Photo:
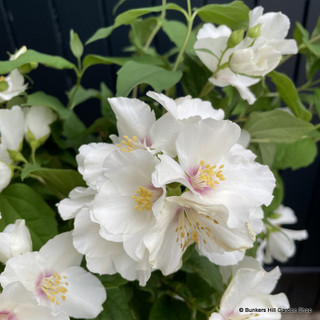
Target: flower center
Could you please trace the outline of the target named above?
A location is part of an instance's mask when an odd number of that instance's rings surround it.
[[[175,231],[177,234],[176,242],[179,244],[181,249],[183,250],[190,244],[194,242],[199,245],[201,240],[206,246],[208,239],[213,239],[214,237],[212,230],[208,225],[208,223],[220,224],[219,222],[207,215],[201,215],[197,213],[194,209],[188,208],[180,208],[178,221],[178,225]]]
[[[0,310],[0,320],[17,320],[17,318],[15,314],[11,312],[6,310],[2,310],[1,312]]]
[[[162,193],[162,189],[160,188],[148,188],[141,186],[140,186],[135,195],[134,194],[131,198],[135,200],[136,204],[135,209],[142,213],[143,210],[147,210],[147,211],[151,210],[153,203],[160,197]]]
[[[1,76],[0,77],[0,82],[5,82],[6,80],[6,79],[3,75]],[[0,317],[0,319],[1,319],[1,318]]]
[[[216,165],[211,166],[210,164],[206,164],[204,160],[200,160],[200,166],[196,173],[190,176],[188,180],[192,185],[196,191],[201,192],[211,189],[215,188],[220,182],[225,180],[225,178],[222,172],[224,165],[220,165],[217,169]]]
[[[44,277],[40,282],[40,289],[45,293],[47,297],[52,303],[56,303],[57,306],[61,303],[57,300],[59,299],[65,302],[66,298],[65,293],[68,291],[66,287],[68,286],[68,282],[64,281],[66,279],[66,275],[61,277],[56,271],[55,273],[48,277]]]
[[[122,141],[121,139],[121,144],[117,144],[117,147],[119,147],[121,151],[127,152],[131,152],[135,149],[146,149],[152,145],[152,144],[149,138],[148,137],[139,139],[135,136],[132,136],[132,138],[127,137],[129,136],[124,135]]]

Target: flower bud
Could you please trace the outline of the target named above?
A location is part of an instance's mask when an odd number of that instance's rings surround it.
[[[8,90],[9,86],[8,82],[7,82],[5,77],[3,76],[1,76],[0,79],[0,92],[6,92],[4,91]]]
[[[38,67],[38,63],[34,62],[30,62],[30,63],[25,64],[19,67],[18,66],[18,71],[22,74],[26,74],[30,72]]]
[[[4,231],[0,233],[0,244],[1,242],[0,251],[0,261],[5,264],[9,259],[15,256],[23,253],[32,251],[32,243],[30,233],[28,229],[25,224],[25,220],[21,219],[17,219],[14,224],[8,224]]]
[[[243,39],[244,34],[244,30],[242,29],[238,30],[236,30],[232,32],[228,40],[227,45],[228,48],[232,48],[239,44]]]
[[[255,39],[259,37],[260,35],[261,24],[257,24],[257,25],[249,29],[248,28],[247,35],[249,37]]]

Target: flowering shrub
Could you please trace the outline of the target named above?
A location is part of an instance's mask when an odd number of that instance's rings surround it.
[[[214,4],[192,9],[190,0],[186,1],[188,10],[164,0],[162,6],[130,10],[117,16],[112,26],[100,29],[84,44],[73,30],[70,34],[70,48],[78,64],[61,57],[45,54],[23,47],[0,64],[0,212],[1,271],[0,319],[165,319],[201,320],[280,319],[282,310],[290,307],[285,293],[272,294],[280,275],[278,267],[266,273],[262,263],[284,262],[295,254],[295,240],[307,239],[307,231],[283,229],[282,224],[293,224],[297,220],[293,211],[283,205],[283,184],[279,170],[287,168],[297,169],[311,164],[316,156],[316,142],[319,138],[319,126],[314,124],[319,108],[316,73],[320,55],[319,48],[320,22],[310,37],[299,23],[296,27],[293,39],[287,39],[290,22],[285,13],[263,12],[262,6],[250,10],[241,0],[222,5]],[[28,81],[39,64],[58,69],[68,69],[76,73],[76,83],[68,93],[68,102],[65,106],[55,97],[42,92],[33,92]],[[130,25],[131,57],[106,57],[93,54],[84,55],[84,47],[105,38],[122,25]],[[100,90],[81,87],[81,80],[88,68],[101,64],[117,64],[119,68],[115,94],[102,82]],[[307,83],[298,89],[287,75],[273,70],[299,51],[307,57]],[[87,128],[76,113],[77,105],[91,98],[100,99],[102,116]],[[153,39],[162,31],[171,39],[173,49],[161,56],[153,46]],[[166,19],[167,10],[177,11],[185,17],[186,23]],[[198,26],[193,25],[197,16],[203,22]]]

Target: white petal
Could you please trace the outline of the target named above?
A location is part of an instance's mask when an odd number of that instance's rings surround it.
[[[102,305],[106,298],[106,292],[100,281],[93,275],[80,267],[70,267],[64,271],[59,275],[67,277],[68,284],[66,296],[66,300],[59,305],[57,309],[65,312],[71,317],[88,319],[95,318],[103,310]]]
[[[0,144],[0,161],[5,163],[9,165],[12,161],[6,147],[2,144]]]
[[[308,234],[307,230],[292,230],[284,228],[282,228],[282,231],[289,237],[294,240],[304,240],[308,238]]]
[[[19,106],[15,106],[10,109],[0,109],[0,124],[1,142],[6,149],[13,150],[20,150],[23,139],[24,133],[24,114]]]
[[[260,19],[263,14],[264,8],[260,6],[256,7],[254,9],[249,12],[249,28],[255,27],[258,24]]]
[[[276,210],[275,208],[275,213],[280,215],[280,217],[273,219],[271,217],[270,221],[275,225],[289,224],[293,224],[297,223],[297,218],[293,210],[289,207],[285,207],[284,205],[280,205]]]
[[[290,21],[288,17],[280,12],[270,12],[261,16],[260,20],[259,18],[259,23],[261,23],[260,34],[261,37],[264,37],[270,39],[283,39],[287,36],[289,28],[290,28]]]
[[[87,184],[94,190],[98,190],[100,186],[104,183],[105,179],[103,172],[103,163],[108,156],[116,149],[115,145],[104,143],[91,143],[86,145],[82,145],[79,149],[79,153],[76,158],[78,165],[78,170],[82,175]]]
[[[131,137],[136,135],[139,139],[142,138],[147,138],[149,133],[150,128],[155,121],[155,115],[154,113],[147,104],[137,99],[132,99],[120,97],[118,98],[109,98],[108,100],[112,108],[116,115],[117,121],[117,126],[120,137],[124,135]]]
[[[78,187],[74,189],[69,193],[69,198],[64,199],[60,201],[57,205],[59,213],[63,220],[66,220],[74,218],[80,210],[84,207],[88,207],[92,201],[96,193],[93,189],[90,188]]]
[[[0,192],[8,186],[11,180],[12,174],[11,168],[4,162],[0,161]]]
[[[0,92],[0,102],[11,100],[14,97],[25,91],[28,85],[24,85],[24,78],[17,69],[14,69],[6,78],[6,80],[9,86],[7,90],[3,92]]]
[[[29,108],[22,108],[25,113],[25,136],[28,141],[28,131],[30,130],[34,136],[36,140],[39,140],[50,135],[50,129],[49,125],[54,122],[57,118],[57,114],[53,112],[50,108],[46,107],[38,106],[33,106]]]
[[[298,47],[296,41],[293,39],[287,39],[283,40],[272,40],[267,43],[271,46],[274,46],[275,49],[283,55],[292,54],[297,54],[298,52]]]
[[[51,266],[55,271],[59,272],[65,269],[70,266],[76,266],[80,265],[82,259],[82,255],[77,252],[72,243],[72,237],[71,232],[67,232],[59,234],[50,240],[40,249],[39,254],[44,263],[48,266]]]
[[[178,157],[182,168],[188,173],[196,168],[199,168],[201,159],[212,165],[217,163],[230,149],[234,143],[238,140],[240,133],[240,129],[238,125],[227,120],[218,121],[213,119],[205,119],[189,127],[184,128],[178,136],[176,144]]]

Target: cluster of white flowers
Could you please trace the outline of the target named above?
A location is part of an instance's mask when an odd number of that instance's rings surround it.
[[[69,198],[61,201],[57,207],[63,219],[75,218],[73,234],[73,242],[76,249],[86,256],[88,270],[102,274],[112,274],[118,272],[125,278],[131,280],[138,279],[143,286],[149,278],[152,270],[159,269],[166,275],[173,273],[181,267],[183,254],[189,245],[195,242],[198,252],[217,265],[234,265],[243,258],[246,249],[252,247],[256,235],[263,229],[261,205],[267,205],[271,202],[275,179],[269,168],[254,161],[255,155],[238,143],[241,130],[238,125],[228,120],[222,120],[224,116],[223,110],[214,110],[209,102],[187,97],[173,100],[162,94],[150,92],[146,94],[162,105],[168,111],[156,121],[154,113],[147,104],[137,99],[121,98],[110,98],[109,102],[116,115],[119,137],[111,136],[114,144],[100,143],[92,143],[81,147],[77,159],[80,171],[89,188],[76,188],[70,193]]]
[[[249,26],[245,37],[243,38],[244,31],[238,30],[233,32],[228,26],[222,25],[217,27],[212,24],[207,23],[200,29],[197,36],[197,40],[194,47],[198,56],[208,69],[213,73],[209,80],[212,84],[221,87],[232,85],[238,90],[242,98],[251,104],[255,102],[256,98],[248,87],[257,83],[267,74],[273,70],[279,65],[282,55],[291,54],[296,54],[298,51],[296,41],[292,39],[286,40],[290,25],[290,21],[287,16],[279,12],[272,12],[263,14],[263,7],[257,7],[249,12]]]

